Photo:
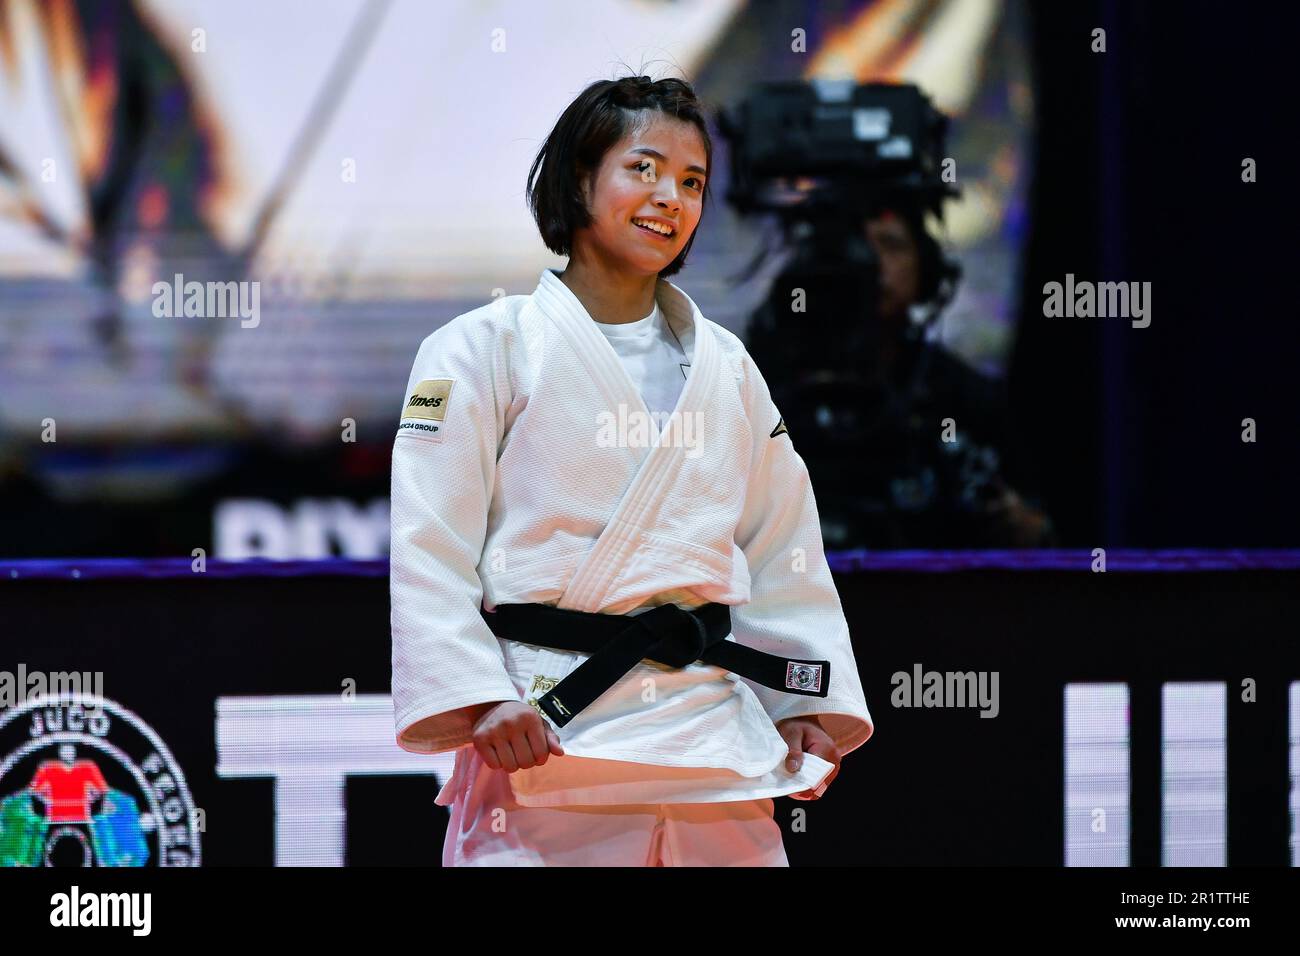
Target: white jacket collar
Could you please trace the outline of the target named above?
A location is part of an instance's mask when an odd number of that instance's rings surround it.
[[[687,348],[688,359],[694,364],[693,349],[698,348],[701,335],[711,338],[711,333],[700,331],[708,324],[692,299],[682,289],[661,277],[656,284],[655,297],[670,327]],[[582,318],[589,324],[595,321],[574,293],[559,277],[559,271],[548,268],[542,270],[538,286],[534,294],[548,311],[566,313],[573,319]]]
[[[559,277],[556,270],[544,269],[532,298],[535,306],[555,324],[580,358],[610,408],[624,402],[631,408],[647,411],[643,400],[607,337],[600,332],[594,320],[576,296]],[[680,288],[660,278],[656,286],[656,299],[667,321],[686,349],[691,366],[676,411],[693,412],[706,409],[717,383],[723,360],[721,344],[693,301]]]

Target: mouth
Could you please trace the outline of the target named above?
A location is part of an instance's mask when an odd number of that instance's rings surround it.
[[[631,223],[641,232],[647,234],[652,238],[664,241],[670,241],[676,237],[677,230],[659,223],[654,223],[648,220],[634,218]]]

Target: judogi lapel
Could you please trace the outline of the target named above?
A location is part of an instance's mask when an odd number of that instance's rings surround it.
[[[605,607],[614,581],[637,546],[637,534],[645,514],[681,466],[687,452],[680,441],[656,442],[648,448],[635,450],[642,456],[637,470],[606,527],[569,582],[557,605],[562,608],[593,612]],[[581,303],[553,270],[545,269],[534,298],[546,317],[555,324],[591,375],[608,408],[631,407],[648,416],[647,407],[614,350]],[[692,328],[693,348],[690,371],[674,412],[664,431],[665,436],[686,416],[699,414],[702,421],[708,409],[709,393],[716,387],[722,368],[720,351],[713,332],[691,300],[670,283],[660,280],[655,294],[670,326]]]

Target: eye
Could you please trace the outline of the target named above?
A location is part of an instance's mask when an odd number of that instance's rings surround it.
[[[699,190],[703,190],[703,184],[701,180],[697,177],[691,177],[687,181],[693,181],[698,184],[692,188]]]

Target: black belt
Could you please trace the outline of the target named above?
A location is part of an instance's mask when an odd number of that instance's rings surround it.
[[[482,613],[494,635],[518,642],[592,655],[537,701],[543,710],[561,728],[646,658],[679,669],[697,660],[721,667],[777,691],[825,698],[829,690],[830,661],[787,659],[726,640],[732,629],[729,605],[712,603],[690,611],[669,603],[635,615],[590,613],[538,604],[500,604],[494,613]]]

